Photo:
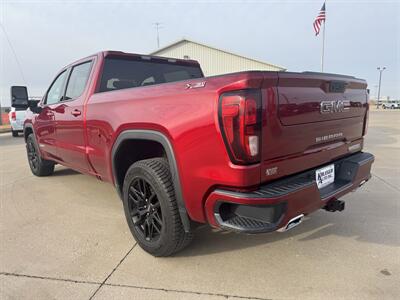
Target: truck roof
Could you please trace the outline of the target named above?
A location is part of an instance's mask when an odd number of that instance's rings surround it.
[[[188,64],[199,64],[198,61],[190,59],[180,59],[176,58],[159,56],[146,54],[141,54],[125,52],[121,51],[107,50],[108,51],[104,51],[100,52],[102,53],[104,57],[111,55],[123,56],[142,57],[140,58],[147,59],[151,58],[162,59],[164,60],[181,62]]]
[[[120,51],[110,50],[104,50],[106,51],[101,51],[85,57],[75,61],[69,64],[63,68],[63,69],[67,68],[72,65],[74,65],[80,62],[96,56],[101,56],[105,58],[105,57],[110,56],[133,57],[139,58],[145,60],[149,60],[153,59],[160,60],[164,60],[170,62],[177,62],[181,64],[197,66],[199,66],[199,62],[195,60],[189,59],[179,59],[175,58],[158,56],[145,54],[132,53]]]

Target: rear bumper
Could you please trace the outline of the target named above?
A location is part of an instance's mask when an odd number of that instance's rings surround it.
[[[208,220],[212,226],[230,230],[251,233],[271,232],[285,226],[291,219],[302,214],[306,215],[325,206],[329,202],[334,200],[357,188],[371,178],[371,166],[375,157],[370,153],[361,152],[327,164],[335,164],[335,182],[319,190],[315,178],[315,171],[323,166],[260,186],[258,190],[244,193],[219,189],[212,192],[206,200],[205,208]]]

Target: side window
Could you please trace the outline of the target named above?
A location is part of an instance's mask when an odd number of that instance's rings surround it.
[[[73,99],[77,98],[82,95],[87,83],[89,75],[91,70],[92,63],[91,61],[76,66],[72,68],[71,74],[68,81],[65,97],[65,100]]]
[[[56,103],[60,101],[62,96],[63,96],[63,88],[65,79],[67,72],[65,71],[59,75],[52,85],[48,91],[46,99],[46,104],[52,104]]]

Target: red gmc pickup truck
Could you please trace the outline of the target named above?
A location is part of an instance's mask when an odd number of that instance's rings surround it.
[[[45,176],[53,174],[55,164],[60,164],[113,184],[122,200],[127,222],[134,238],[143,249],[156,256],[168,256],[184,248],[192,240],[194,228],[200,223],[207,223],[216,228],[246,233],[258,233],[287,230],[301,223],[303,217],[321,208],[331,211],[342,211],[345,203],[337,199],[369,181],[374,156],[362,151],[368,120],[368,95],[366,81],[353,77],[334,74],[250,71],[205,78],[197,61],[106,51],[80,60],[62,69],[54,80],[38,105],[31,105],[24,126],[24,131],[30,168],[36,176]]]

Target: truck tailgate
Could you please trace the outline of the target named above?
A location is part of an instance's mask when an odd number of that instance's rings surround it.
[[[266,112],[262,138],[262,158],[261,181],[271,180],[287,175],[292,174],[322,165],[353,152],[361,150],[364,130],[364,121],[367,110],[367,85],[365,81],[348,76],[335,75],[319,73],[300,73],[278,72],[278,85],[271,92],[271,88],[263,91]]]
[[[279,117],[283,125],[296,125],[314,122],[320,122],[364,116],[366,108],[365,105],[367,97],[365,81],[355,79],[353,77],[304,73],[278,73],[279,79],[278,89],[279,107]]]
[[[16,118],[13,126],[15,131],[16,130],[22,130],[23,128],[24,122],[26,118],[26,110],[24,109],[17,109],[19,110],[15,110]]]

